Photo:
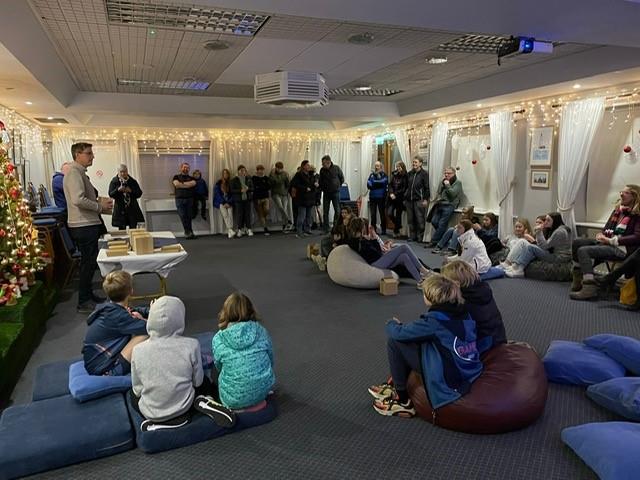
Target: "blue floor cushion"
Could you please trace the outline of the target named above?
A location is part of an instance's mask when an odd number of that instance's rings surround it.
[[[640,422],[640,377],[623,377],[609,380],[598,384],[592,385],[587,389],[587,396],[598,404],[628,419]]]
[[[561,433],[561,438],[598,476],[602,480],[637,480],[640,476],[640,455],[638,454],[640,442],[640,424],[628,422],[600,422],[565,428]]]
[[[504,276],[504,270],[496,267],[491,267],[488,271],[479,275],[482,280],[485,281],[498,278],[503,278]]]
[[[38,367],[36,371],[33,389],[32,400],[37,401],[69,394],[69,366],[82,359],[77,357],[76,358],[45,364]]]
[[[584,340],[584,344],[602,351],[615,360],[624,366],[635,375],[640,375],[640,340],[631,337],[609,334],[598,334]]]
[[[206,370],[211,369],[213,365],[212,340],[215,332],[204,332],[193,335],[193,338],[197,339],[200,345],[203,369]]]
[[[69,365],[69,383],[68,387],[72,397],[79,402],[84,402],[119,392],[125,392],[131,388],[131,376],[90,375],[86,370],[84,366],[84,362],[82,360]]]
[[[624,377],[626,372],[625,367],[600,351],[580,343],[567,341],[552,341],[543,360],[548,380],[555,383],[582,385],[589,385],[599,383],[613,378]]]
[[[108,456],[134,448],[134,436],[122,393],[114,394],[91,402],[80,404],[69,395],[39,401],[29,404],[10,407],[4,411],[0,421],[0,479],[15,478],[49,470],[72,464]]]
[[[231,433],[270,422],[278,415],[274,399],[269,398],[264,407],[257,411],[238,413],[235,427],[227,429],[217,426],[210,418],[199,413],[194,413],[190,422],[183,427],[172,429],[142,432],[140,426],[144,419],[132,406],[130,398],[127,393],[127,405],[135,433],[137,447],[147,453],[155,453],[182,447],[209,440]]]

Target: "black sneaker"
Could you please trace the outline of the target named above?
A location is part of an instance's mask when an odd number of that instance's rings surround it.
[[[141,423],[140,428],[142,432],[165,430],[175,429],[187,425],[189,422],[189,415],[185,414],[170,420],[165,421],[161,422],[156,422],[149,420],[145,420]]]
[[[269,236],[270,234],[270,232],[267,227],[264,227],[264,234],[265,236]]]
[[[81,303],[77,305],[77,312],[80,313],[84,314],[88,314],[92,313],[95,309],[96,307],[96,303],[92,300],[88,300],[88,301]]]
[[[199,412],[209,417],[218,425],[225,428],[230,428],[235,425],[236,419],[234,412],[217,402],[212,397],[200,395],[195,398],[193,406]]]
[[[196,237],[193,232],[189,232],[186,236],[185,239],[189,240],[194,239],[196,239]]]
[[[431,249],[431,253],[436,254],[441,254],[443,251],[443,249],[439,247],[435,246],[437,247],[432,250]],[[426,249],[426,246],[425,247]]]

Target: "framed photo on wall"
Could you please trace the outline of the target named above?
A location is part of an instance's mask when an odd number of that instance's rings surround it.
[[[532,167],[550,167],[551,165],[553,142],[553,127],[530,128],[531,136],[530,165]]]
[[[550,189],[551,171],[549,170],[538,170],[532,169],[531,172],[530,187],[537,189]]]

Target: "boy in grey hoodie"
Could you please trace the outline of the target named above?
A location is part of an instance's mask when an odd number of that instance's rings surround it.
[[[147,419],[140,424],[143,431],[180,427],[189,422],[192,407],[199,412],[209,416],[220,426],[230,427],[234,425],[235,418],[232,412],[206,395],[211,392],[211,384],[203,372],[199,342],[195,339],[182,336],[185,323],[185,306],[179,298],[170,296],[162,296],[150,306],[147,327],[149,339],[134,348],[131,361],[132,393],[131,397],[134,407]]]

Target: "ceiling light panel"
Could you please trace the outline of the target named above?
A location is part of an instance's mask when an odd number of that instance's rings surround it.
[[[386,97],[390,96],[395,95],[402,92],[401,90],[389,89],[380,89],[372,88],[368,90],[362,90],[357,88],[339,88],[330,90],[329,95],[335,97],[341,96],[376,97]]]
[[[196,80],[183,80],[177,81],[173,80],[157,81],[150,81],[131,79],[124,79],[118,78],[118,85],[125,86],[132,86],[149,87],[162,89],[185,90],[200,91],[208,89],[210,83]]]
[[[246,36],[254,36],[270,16],[264,14],[191,5],[180,5],[162,2],[139,2],[123,0],[106,0],[107,15],[109,22],[114,23],[133,25],[141,25],[174,29]]]
[[[490,35],[484,35],[468,34],[447,42],[440,44],[437,50],[444,51],[468,53],[492,54],[496,54],[498,48],[501,44],[509,39],[509,37]]]

